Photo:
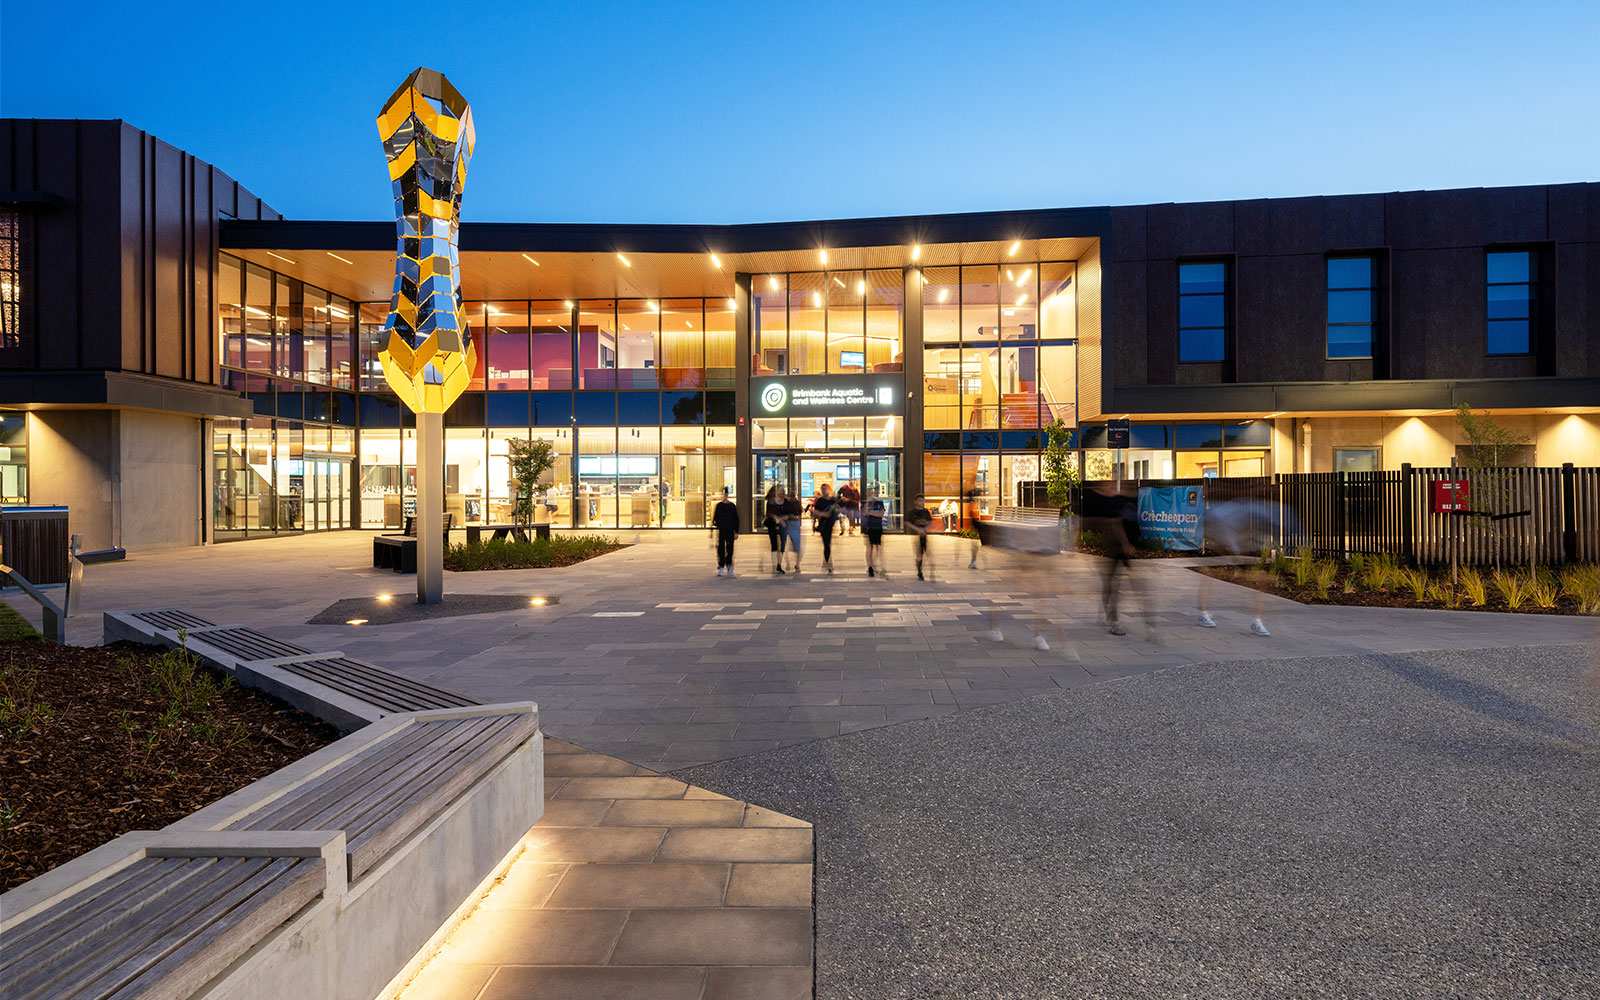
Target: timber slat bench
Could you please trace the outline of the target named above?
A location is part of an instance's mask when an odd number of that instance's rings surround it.
[[[416,573],[416,520],[415,516],[407,516],[404,533],[400,535],[380,535],[373,538],[373,568],[390,568],[398,573]],[[448,549],[450,531],[454,527],[452,511],[442,514],[443,546]]]
[[[343,894],[341,873],[336,870],[344,839],[337,833],[326,832],[244,837],[235,834],[174,836],[164,833],[130,833],[9,893],[0,931],[6,943],[0,958],[0,995],[10,1000],[174,1000],[197,995],[245,955],[296,922],[320,899]]]
[[[314,651],[240,625],[219,625],[175,607],[104,613],[103,640],[109,642],[121,639],[187,649],[196,658],[236,678],[242,684],[263,690],[348,731],[394,713],[472,706],[479,702],[463,694],[406,677],[332,651]]]
[[[1045,554],[1058,554],[1061,549],[1061,526],[1059,513],[1053,510],[1010,506],[998,506],[993,516],[976,524],[982,546]]]

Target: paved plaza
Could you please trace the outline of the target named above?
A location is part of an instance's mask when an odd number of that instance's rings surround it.
[[[778,854],[752,862],[743,828],[796,821],[814,826],[815,970],[817,997],[1590,996],[1600,989],[1599,808],[1593,793],[1600,756],[1600,627],[1584,618],[1302,605],[1265,598],[1269,638],[1247,632],[1256,593],[1217,581],[1210,598],[1218,629],[1194,625],[1198,577],[1180,560],[1143,561],[1123,609],[1128,636],[1110,636],[1100,617],[1101,560],[1076,554],[1041,560],[985,551],[971,570],[966,542],[936,538],[930,580],[915,579],[907,538],[891,539],[888,580],[866,577],[857,538],[839,540],[835,574],[770,575],[764,539],[740,539],[738,579],[716,579],[709,541],[702,533],[649,534],[625,550],[566,569],[446,575],[446,592],[487,611],[362,625],[308,624],[342,599],[412,599],[413,578],[370,569],[370,535],[343,533],[157,553],[90,569],[83,614],[68,626],[73,641],[98,641],[101,609],[173,606],[359,658],[487,700],[534,699],[547,735],[617,758],[584,765],[552,753],[550,810],[503,898],[471,918],[413,989],[417,997],[627,994],[639,963],[674,967],[641,995],[720,997],[806,994],[793,912],[739,947],[775,949],[750,962],[717,948],[717,921],[752,919],[734,885],[740,872],[797,874],[807,860],[763,832]],[[752,808],[637,805],[610,778],[665,783],[667,798],[725,795]],[[562,958],[535,929],[582,924],[583,955]],[[770,906],[802,908],[801,884],[787,877]],[[574,843],[606,849],[616,840],[627,857],[567,856]],[[632,940],[616,910],[650,910]],[[662,862],[630,895],[618,878]],[[717,855],[666,851],[674,834]]]

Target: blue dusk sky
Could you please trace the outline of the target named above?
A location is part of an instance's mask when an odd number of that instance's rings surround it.
[[[122,119],[219,166],[291,218],[390,219],[392,200],[373,118],[390,93],[417,64],[442,70],[472,103],[479,140],[464,199],[466,221],[726,223],[1600,180],[1600,2],[1097,3],[391,3],[6,3],[0,4],[0,116]]]

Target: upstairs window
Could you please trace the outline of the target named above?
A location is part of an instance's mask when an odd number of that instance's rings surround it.
[[[1327,359],[1370,359],[1373,351],[1373,332],[1375,320],[1374,259],[1370,256],[1330,258],[1327,262],[1327,300],[1326,353]]]
[[[1183,362],[1220,362],[1226,359],[1226,329],[1227,263],[1222,261],[1187,262],[1179,265],[1179,328],[1178,361]]]
[[[1532,353],[1534,348],[1533,333],[1536,310],[1536,257],[1531,250],[1495,251],[1487,253],[1487,327],[1486,348],[1489,355],[1523,355]]]

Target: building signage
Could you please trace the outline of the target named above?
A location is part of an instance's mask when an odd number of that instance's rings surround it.
[[[755,417],[812,416],[898,415],[904,412],[904,375],[895,373],[866,376],[772,376],[752,378],[750,382],[750,411]]]
[[[1141,539],[1148,539],[1160,548],[1172,550],[1197,551],[1201,549],[1203,540],[1203,496],[1200,486],[1162,488],[1140,487],[1138,497],[1138,519]]]
[[[1443,513],[1468,510],[1468,481],[1464,479],[1455,480],[1432,480],[1432,501],[1431,508],[1433,513]]]

